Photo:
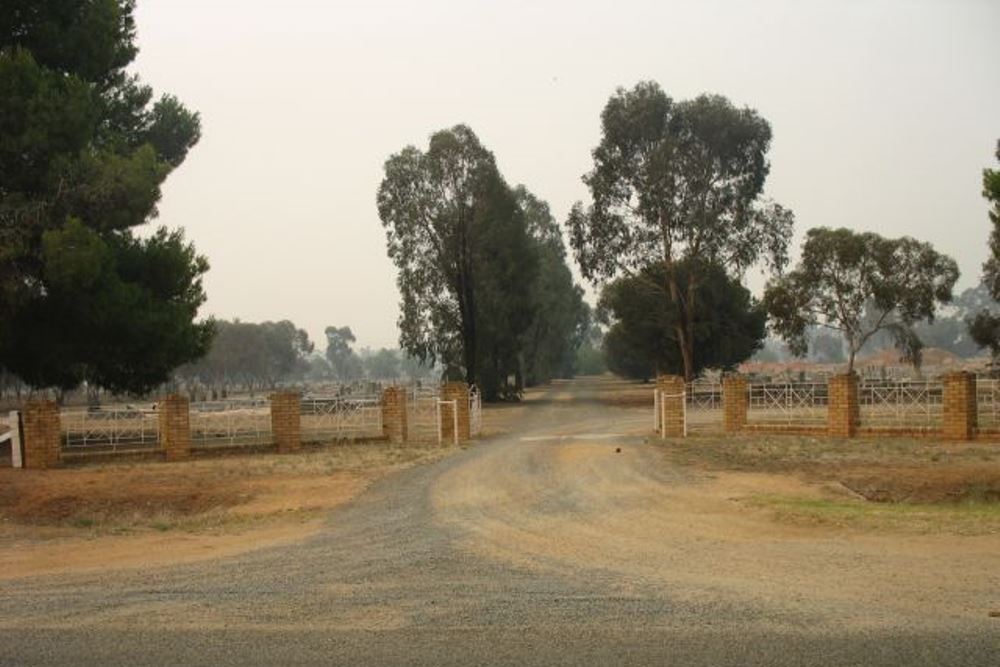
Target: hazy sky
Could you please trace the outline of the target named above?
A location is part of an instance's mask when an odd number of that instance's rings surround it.
[[[588,197],[579,177],[591,167],[590,152],[599,140],[599,113],[615,88],[653,78],[675,99],[712,91],[756,109],[772,123],[774,137],[767,193],[797,214],[795,248],[807,227],[844,226],[925,239],[960,262],[962,288],[977,281],[990,227],[980,181],[1000,134],[1000,8],[997,0],[717,2],[417,1],[403,2],[138,0],[139,74],[160,93],[171,92],[202,116],[203,139],[165,186],[159,223],[182,227],[211,262],[204,313],[253,321],[291,318],[322,347],[325,325],[351,325],[361,346],[395,346],[398,294],[374,200],[384,160],[408,143],[424,147],[433,130],[467,122],[496,157],[510,184],[522,183],[549,203],[561,223],[574,201]],[[750,275],[749,284],[759,290],[760,276]]]

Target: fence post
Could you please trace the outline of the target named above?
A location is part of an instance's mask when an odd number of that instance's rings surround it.
[[[461,443],[468,442],[471,438],[469,399],[469,385],[464,382],[446,382],[442,388],[441,395],[441,401],[455,401],[455,414],[442,412],[441,423],[443,441],[451,441],[456,439],[454,433],[457,424],[457,441]]]
[[[159,404],[159,436],[160,446],[163,450],[168,461],[182,460],[189,458],[191,452],[190,407],[188,398],[177,394],[173,394],[164,397]]]
[[[24,442],[23,441],[24,456],[23,467],[31,469],[43,469],[59,466],[61,456],[62,436],[59,409],[55,401],[47,400],[33,400],[26,403],[22,414]]]
[[[11,463],[13,468],[23,468],[22,443],[21,434],[22,430],[21,413],[17,411],[10,411],[8,424],[10,429]]]
[[[743,429],[747,425],[748,402],[748,383],[746,377],[735,375],[730,375],[723,378],[722,388],[723,400],[724,431],[728,433],[734,433]]]
[[[672,437],[683,437],[685,433],[685,383],[682,377],[675,375],[659,375],[656,381],[657,391],[660,397],[659,401],[660,419],[660,429],[659,433],[661,438]]]
[[[408,436],[407,391],[405,387],[397,386],[385,387],[382,393],[381,402],[383,434],[390,443],[406,443]]]
[[[299,450],[301,446],[301,400],[299,392],[275,392],[270,397],[270,404],[272,435],[279,453],[287,453]]]
[[[850,438],[856,435],[860,417],[860,408],[858,398],[858,391],[857,376],[852,373],[831,376],[828,381],[828,414],[827,425],[828,435],[833,437]]]
[[[976,381],[974,376],[964,371],[960,371],[946,375],[943,379],[943,437],[956,440],[971,440],[974,435],[978,420],[977,415],[977,408]]]

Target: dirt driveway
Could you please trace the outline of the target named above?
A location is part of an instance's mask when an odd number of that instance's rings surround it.
[[[510,412],[512,430],[456,455],[386,477],[329,515],[321,530],[304,540],[194,564],[0,581],[0,664],[175,664],[236,665],[259,664],[470,664],[995,665],[1000,651],[1000,620],[989,616],[1000,607],[1000,535],[879,531],[775,521],[771,512],[746,500],[759,497],[821,496],[823,489],[793,476],[754,471],[735,472],[678,464],[671,447],[647,441],[648,410],[606,405],[599,382],[581,381],[551,387]]]

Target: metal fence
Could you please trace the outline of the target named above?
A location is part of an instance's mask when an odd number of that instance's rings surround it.
[[[828,388],[825,383],[757,383],[749,385],[749,397],[747,415],[747,424],[802,426],[815,427],[825,425],[827,421]]]
[[[868,382],[858,386],[858,399],[860,411],[860,426],[864,428],[937,429],[943,426],[943,384],[939,381],[892,381],[890,382]]]
[[[977,378],[976,386],[978,427],[982,429],[1000,429],[1000,381],[989,378]]]
[[[696,381],[686,385],[685,396],[686,404],[685,408],[686,428],[688,432],[721,431],[723,424],[723,403],[722,384],[715,382]]]
[[[439,403],[440,397],[438,389],[433,387],[427,387],[419,388],[415,387],[410,389],[407,402],[408,410],[408,436],[411,441],[431,443],[439,441],[440,431],[440,410]]]
[[[153,406],[109,406],[62,410],[60,414],[62,433],[62,443],[64,451],[115,451],[152,449],[157,447],[159,440],[159,415]]]
[[[355,397],[310,397],[301,399],[301,442],[317,442],[331,440],[362,439],[382,437],[383,431],[381,400],[378,396]]]
[[[190,424],[192,447],[217,447],[266,445],[272,442],[270,411],[270,401],[249,399],[247,400],[221,401],[194,403],[190,405]]]

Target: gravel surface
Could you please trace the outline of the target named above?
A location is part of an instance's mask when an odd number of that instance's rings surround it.
[[[733,535],[724,534],[725,516],[700,519],[682,495],[704,483],[694,473],[668,466],[660,445],[644,442],[645,411],[605,407],[593,401],[594,388],[581,381],[532,400],[516,432],[479,444],[450,458],[392,475],[331,516],[325,531],[299,544],[263,549],[242,556],[176,567],[0,582],[0,667],[19,665],[647,665],[1000,665],[1000,620],[988,618],[986,604],[999,603],[998,559],[970,565],[982,570],[940,584],[936,590],[919,590],[927,572],[890,576],[900,565],[923,569],[928,561],[898,557],[882,542],[775,537],[764,530],[759,543],[750,537],[762,530],[751,519],[731,518]]]

